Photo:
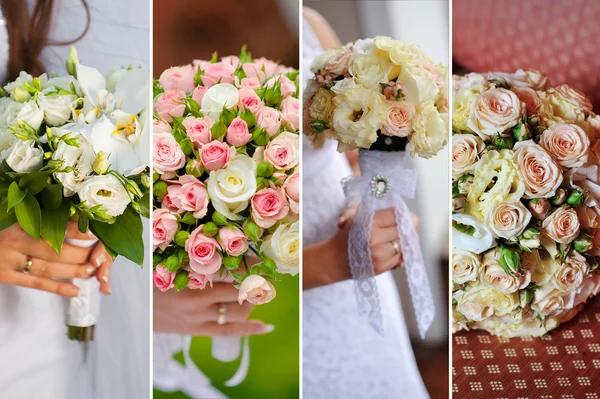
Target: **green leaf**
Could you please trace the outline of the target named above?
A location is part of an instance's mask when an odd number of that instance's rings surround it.
[[[63,199],[63,189],[62,185],[58,184],[50,184],[45,186],[41,193],[41,202],[44,207],[50,209],[57,209],[61,206]]]
[[[85,215],[79,212],[78,217],[79,215],[78,224],[78,229],[82,234],[86,234],[88,232],[89,228],[89,218]]]
[[[7,181],[6,183],[0,183],[0,198],[7,198],[8,194],[8,190],[10,185]]]
[[[14,211],[8,211],[7,208],[8,204],[5,202],[0,204],[0,231],[8,228],[15,224],[17,221],[16,215],[15,215]]]
[[[8,211],[14,207],[18,204],[22,202],[29,190],[21,188],[17,182],[12,182],[9,187],[8,192]]]
[[[60,255],[63,243],[65,238],[70,211],[70,201],[65,201],[57,210],[44,208],[42,211],[42,218],[43,222],[41,226],[41,235],[48,244],[56,253]]]
[[[15,214],[20,225],[25,232],[36,239],[40,239],[41,221],[41,210],[39,204],[33,195],[27,193],[23,200],[15,206]]]
[[[129,206],[123,214],[116,218],[116,222],[111,225],[90,219],[90,229],[94,235],[117,254],[125,257],[138,265],[143,265],[144,257],[143,228],[140,216]]]
[[[221,121],[214,123],[212,127],[211,128],[211,133],[214,140],[218,140],[225,136],[225,135],[227,131],[227,126]]]
[[[32,195],[36,195],[42,191],[44,187],[48,184],[48,179],[52,172],[46,171],[42,172],[34,172],[26,174],[20,179],[19,184],[21,188],[27,188]]]

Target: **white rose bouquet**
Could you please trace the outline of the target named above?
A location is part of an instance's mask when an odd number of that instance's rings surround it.
[[[409,145],[411,155],[429,158],[435,155],[446,145],[448,138],[448,84],[446,67],[435,63],[425,52],[415,45],[385,37],[377,37],[350,43],[341,48],[330,50],[315,59],[310,69],[314,75],[305,89],[304,131],[315,147],[320,148],[327,139],[336,139],[339,151],[360,149],[359,162],[362,176],[344,180],[344,187],[350,203],[360,203],[359,213],[354,220],[349,239],[350,266],[357,285],[359,308],[376,330],[381,331],[381,320],[373,275],[373,269],[368,242],[373,214],[376,210],[390,207],[395,208],[402,251],[421,334],[425,333],[433,317],[434,309],[416,233],[410,221],[410,213],[402,197],[414,197],[416,178],[415,172],[404,168],[406,146]]]
[[[23,71],[16,81],[10,83],[0,90],[0,228],[5,229],[17,223],[32,237],[45,240],[56,253],[60,254],[69,220],[77,220],[81,232],[91,231],[113,257],[121,255],[140,265],[144,259],[141,215],[148,218],[150,205],[146,122],[145,113],[149,91],[149,72],[141,69],[118,69],[105,78],[99,71],[78,63],[76,50],[72,48],[67,62],[68,76],[49,76],[45,74],[35,78]],[[79,297],[67,301],[66,318],[69,338],[80,341],[92,340],[99,304],[99,287],[90,280],[75,279],[72,283],[80,287]]]
[[[600,274],[597,270],[600,249],[600,118],[592,112],[591,104],[584,94],[567,85],[551,88],[545,74],[531,70],[519,70],[514,73],[471,74],[454,77],[452,157],[453,191],[453,258],[452,262],[454,330],[484,329],[494,334],[506,336],[540,336],[575,316],[589,298],[600,291]]]

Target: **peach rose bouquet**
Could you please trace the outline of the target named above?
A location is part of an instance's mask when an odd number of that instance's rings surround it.
[[[164,71],[154,85],[154,202],[153,221],[154,283],[160,290],[205,289],[216,278],[231,278],[239,291],[239,302],[247,301],[256,304],[268,303],[276,296],[274,284],[278,273],[297,274],[299,269],[299,134],[300,106],[298,98],[298,71],[263,58],[253,59],[244,47],[239,55],[220,58],[215,53],[210,61],[198,61]],[[254,263],[248,260],[248,254],[254,255]]]
[[[482,329],[501,336],[540,336],[575,316],[589,298],[600,293],[600,273],[597,266],[600,253],[600,118],[594,114],[590,103],[583,93],[567,85],[551,87],[548,78],[539,71],[519,70],[514,73],[471,74],[454,77],[452,157],[453,191],[453,258],[452,265],[454,330]]]

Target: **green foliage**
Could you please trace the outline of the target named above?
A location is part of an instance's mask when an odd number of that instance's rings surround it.
[[[111,225],[94,220],[90,220],[90,229],[94,235],[115,253],[124,257],[141,266],[144,259],[143,228],[140,216],[130,205],[123,214],[116,218],[115,222]]]
[[[41,218],[42,218],[40,206],[38,202],[32,194],[27,193],[21,202],[14,206],[17,220],[24,231],[32,237],[36,239],[40,239],[41,225]]]
[[[65,237],[66,236],[67,224],[69,220],[70,208],[70,201],[64,201],[58,209],[53,209],[43,208],[41,211],[43,223],[41,225],[41,235],[51,248],[58,254],[60,254]]]

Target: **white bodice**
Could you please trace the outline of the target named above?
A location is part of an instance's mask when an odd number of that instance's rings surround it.
[[[403,398],[420,399],[428,397],[414,360],[396,286],[390,272],[376,277],[380,297],[385,337],[377,335],[365,319],[359,316],[353,281],[346,281],[305,291],[303,295],[303,391],[305,397],[313,399],[390,399]],[[309,140],[303,137],[303,199],[303,245],[308,246],[327,240],[336,233],[338,217],[346,204],[341,182],[343,178],[351,175],[352,171],[345,155],[337,152],[336,143],[331,141],[319,150],[314,149]],[[304,21],[302,50],[303,54],[303,83],[311,76],[310,64],[323,50],[308,23]]]

